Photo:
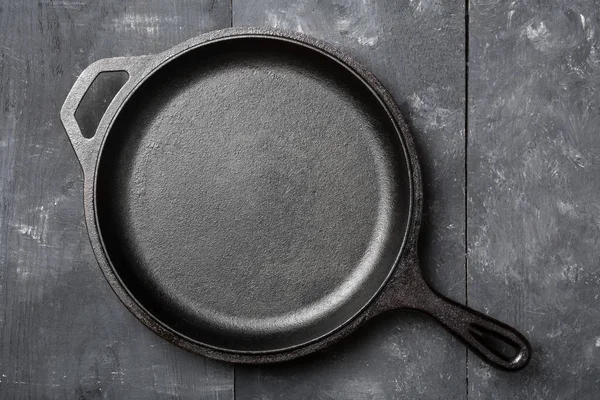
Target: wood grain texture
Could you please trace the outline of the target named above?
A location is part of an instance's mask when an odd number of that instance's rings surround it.
[[[37,1],[0,1],[0,398],[133,398],[234,398],[233,367],[183,352],[147,331],[118,301],[102,278],[89,245],[83,220],[81,171],[58,119],[59,107],[79,73],[97,58],[155,53],[202,32],[231,25],[230,1]],[[468,243],[468,304],[517,326],[530,337],[534,350],[532,365],[516,375],[496,371],[470,355],[468,362],[469,399],[592,398],[600,384],[600,261],[597,249],[600,242],[600,136],[600,110],[598,88],[600,81],[600,4],[595,0],[514,2],[471,1],[469,37]],[[424,169],[426,219],[420,243],[425,274],[442,293],[464,302],[465,185],[464,120],[465,113],[464,12],[461,2],[399,1],[233,0],[234,25],[269,25],[308,33],[338,45],[373,71],[394,95],[413,130]],[[366,399],[467,398],[465,349],[431,320],[419,315],[393,312],[373,321],[335,347],[298,361],[266,367],[236,367],[236,397],[240,399],[349,398]]]
[[[83,215],[81,170],[59,120],[59,111],[68,91],[81,71],[93,61],[104,57],[147,54],[161,51],[202,32],[230,26],[229,1],[183,1],[174,3],[160,1],[5,1],[0,2],[0,261],[0,399],[191,398],[222,399],[233,398],[233,367],[192,355],[169,344],[150,332],[121,305],[106,283],[97,265],[88,240]]]
[[[425,224],[421,237],[421,256],[425,273],[440,291],[460,301],[464,301],[465,277],[464,238],[464,155],[465,53],[464,11],[462,2],[391,1],[387,2],[355,0],[345,1],[233,0],[233,26],[267,25],[306,33],[337,45],[372,71],[393,94],[412,128],[421,157],[425,181]],[[415,398],[442,399],[466,397],[465,348],[434,322],[420,315],[392,312],[372,322],[341,343],[326,351],[296,362],[264,367],[236,367],[236,399],[301,399],[308,398],[337,399],[345,398],[362,399]]]
[[[600,138],[600,1],[531,1],[515,2],[474,0],[470,6],[468,166],[468,292],[469,304],[520,328],[532,341],[533,357],[530,366],[519,374],[507,374],[492,369],[473,357],[469,357],[469,397],[475,399],[551,399],[598,398],[597,390],[600,386]]]

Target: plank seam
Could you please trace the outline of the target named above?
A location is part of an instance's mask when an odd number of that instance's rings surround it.
[[[465,280],[465,303],[468,307],[468,125],[469,103],[468,78],[469,74],[469,26],[470,22],[469,9],[469,0],[465,0],[465,85],[465,116],[464,129],[465,133],[464,150],[464,169],[465,201],[464,206],[465,218],[464,233],[465,231],[464,242],[465,262],[464,266]],[[465,372],[466,398],[469,399],[469,352],[468,348],[465,348]]]

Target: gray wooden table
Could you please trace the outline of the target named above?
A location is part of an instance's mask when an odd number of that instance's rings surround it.
[[[0,399],[100,398],[325,399],[595,399],[600,387],[600,6],[598,0],[509,2],[500,0],[450,1],[428,0],[279,0],[91,1],[60,0],[0,1]],[[530,338],[535,352],[530,367],[515,375],[491,369],[432,321],[420,315],[397,312],[385,314],[333,348],[301,360],[274,366],[233,366],[189,354],[149,333],[119,302],[101,276],[87,238],[82,208],[82,174],[58,117],[61,104],[79,73],[94,60],[106,57],[157,53],[199,33],[230,26],[265,25],[300,31],[334,43],[372,70],[392,92],[411,126],[420,153],[425,182],[425,224],[420,243],[426,277],[444,294],[518,327]]]

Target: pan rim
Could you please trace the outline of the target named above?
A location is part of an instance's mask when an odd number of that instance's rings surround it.
[[[101,253],[101,268],[111,287],[126,306],[143,324],[164,338],[193,352],[227,360],[244,358],[250,362],[255,359],[279,355],[278,360],[293,358],[295,353],[316,345],[342,332],[354,322],[370,308],[393,277],[401,272],[402,261],[415,243],[420,223],[421,210],[420,187],[420,172],[410,132],[393,98],[378,80],[356,61],[325,42],[306,35],[272,28],[230,28],[205,34],[189,40],[154,56],[149,66],[141,71],[142,78],[119,100],[118,104],[112,104],[107,111],[110,118],[103,128],[104,136],[101,141],[90,178],[91,196],[86,196],[86,210],[91,212],[90,216],[98,245],[93,248]],[[100,226],[97,203],[97,183],[101,161],[106,141],[118,116],[132,96],[153,75],[179,57],[202,47],[224,41],[239,39],[266,39],[287,42],[314,51],[338,64],[353,75],[377,100],[394,128],[404,154],[407,171],[409,198],[407,223],[402,239],[398,245],[396,257],[385,278],[365,303],[344,322],[324,334],[295,345],[269,350],[234,350],[205,343],[183,334],[162,321],[140,303],[120,277],[105,244]]]

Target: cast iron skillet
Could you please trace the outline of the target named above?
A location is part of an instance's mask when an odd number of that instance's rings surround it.
[[[321,41],[299,34],[274,29],[234,28],[201,35],[158,55],[97,60],[81,74],[64,103],[60,116],[83,169],[86,222],[93,247],[104,275],[120,299],[138,319],[160,336],[190,351],[222,360],[250,363],[283,361],[316,351],[349,334],[368,319],[389,309],[412,309],[431,315],[491,365],[510,370],[524,368],[531,354],[530,344],[517,330],[435,293],[422,279],[415,250],[422,210],[421,177],[416,152],[408,129],[394,101],[377,79],[354,61]],[[130,78],[113,99],[92,138],[83,138],[74,115],[82,98],[100,72],[125,70]],[[489,343],[496,338],[515,350],[508,356]]]

